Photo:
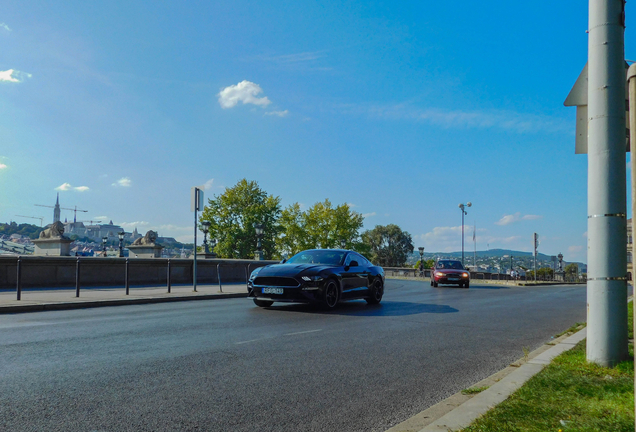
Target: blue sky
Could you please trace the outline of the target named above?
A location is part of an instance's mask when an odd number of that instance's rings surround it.
[[[245,178],[257,181],[267,192],[281,197],[285,206],[297,201],[307,207],[328,197],[336,204],[347,202],[365,216],[365,229],[394,222],[413,235],[416,245],[431,251],[457,251],[461,247],[459,202],[472,202],[465,224],[477,226],[477,249],[506,248],[531,251],[533,231],[540,234],[542,253],[563,253],[566,260],[586,261],[587,156],[574,155],[575,110],[562,104],[587,59],[587,2],[471,2],[372,2],[256,2],[240,1],[192,2],[86,1],[38,2],[7,0],[0,14],[0,221],[36,222],[15,215],[44,216],[49,223],[53,212],[33,204],[53,204],[59,190],[61,206],[88,209],[81,219],[105,219],[142,232],[150,229],[191,242],[190,186],[206,184],[209,197]],[[633,58],[630,11],[627,3],[626,58]],[[467,249],[472,249],[472,229],[466,229]]]

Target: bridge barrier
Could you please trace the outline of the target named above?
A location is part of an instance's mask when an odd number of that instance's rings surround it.
[[[69,287],[77,290],[79,286],[101,286],[106,287],[132,285],[143,286],[160,285],[180,284],[192,283],[193,259],[148,258],[78,257],[48,257],[20,256],[18,257],[0,257],[0,289],[30,288]],[[264,261],[229,259],[202,259],[197,259],[197,283],[208,284],[219,284],[221,277],[224,283],[246,283],[250,272],[258,267],[275,263],[279,261]],[[18,272],[18,258],[20,261]]]

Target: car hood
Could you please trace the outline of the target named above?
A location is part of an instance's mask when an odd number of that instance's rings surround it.
[[[266,276],[294,276],[306,274],[316,274],[326,269],[335,267],[336,266],[321,264],[275,264],[263,267],[261,271],[257,275],[257,277]]]

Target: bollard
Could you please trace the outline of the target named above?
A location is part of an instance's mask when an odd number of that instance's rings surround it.
[[[220,293],[224,292],[222,290],[221,278],[220,271],[220,264],[217,264],[217,275],[218,279],[219,291]]]
[[[126,258],[125,263],[125,285],[126,295],[129,295],[129,258]]]
[[[76,264],[76,293],[76,297],[80,297],[80,259],[81,258],[77,257]]]
[[[171,261],[172,260],[168,259],[167,266],[167,292],[170,293],[171,293]]]
[[[17,257],[17,283],[16,287],[17,295],[17,301],[21,300],[21,292],[22,288],[21,283],[21,257]]]

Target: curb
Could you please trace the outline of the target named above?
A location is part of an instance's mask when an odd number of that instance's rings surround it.
[[[564,352],[569,350],[586,337],[586,327],[578,332],[530,360],[487,389],[468,400],[422,429],[418,432],[447,432],[458,431],[468,426],[479,417],[506,399],[532,377],[538,373],[556,357]]]
[[[226,294],[208,294],[192,296],[166,297],[133,298],[127,299],[99,300],[70,302],[50,303],[35,304],[11,306],[0,306],[0,314],[20,313],[44,311],[80,309],[89,308],[114,306],[160,303],[202,300],[212,300],[234,298],[246,298],[248,293],[228,293]]]

